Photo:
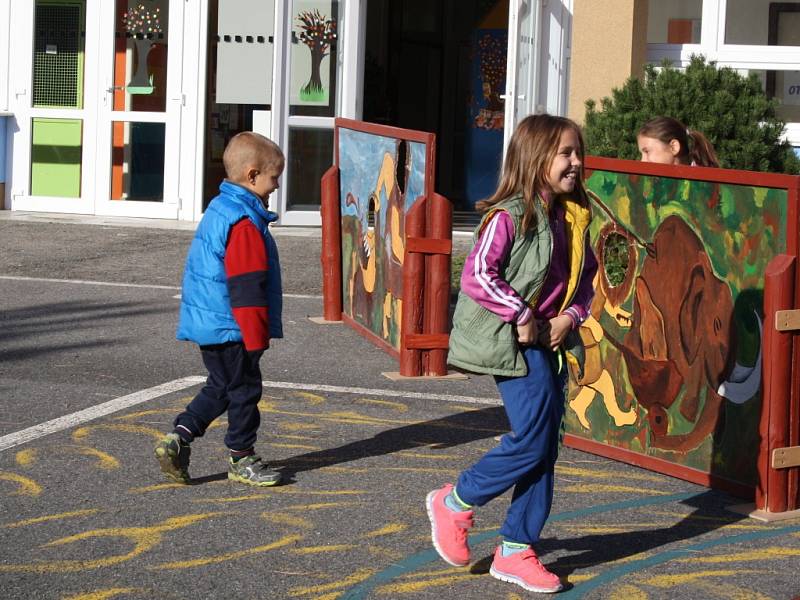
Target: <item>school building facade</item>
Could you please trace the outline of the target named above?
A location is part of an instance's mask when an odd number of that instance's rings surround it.
[[[271,199],[283,225],[320,225],[320,176],[332,163],[334,118],[340,116],[435,133],[437,137],[436,189],[453,201],[456,211],[471,211],[474,201],[492,191],[506,141],[516,122],[531,112],[551,112],[582,120],[586,98],[600,99],[649,62],[685,64],[692,54],[702,54],[721,65],[759,74],[768,93],[779,99],[790,142],[800,147],[800,21],[800,2],[757,0],[261,0],[0,0],[0,207],[13,210],[198,220],[224,175],[221,158],[226,143],[237,131],[252,130],[268,135],[286,150],[288,161],[281,188]]]

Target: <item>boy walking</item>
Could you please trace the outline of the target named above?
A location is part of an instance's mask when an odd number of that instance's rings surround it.
[[[278,180],[284,168],[285,158],[279,147],[268,138],[252,132],[241,132],[231,139],[222,157],[227,177],[220,185],[220,193],[211,201],[198,227],[187,256],[183,281],[177,339],[198,343],[208,375],[206,384],[174,421],[174,430],[159,441],[154,451],[163,473],[178,482],[189,483],[190,443],[203,435],[211,422],[228,411],[228,429],[224,441],[230,452],[228,478],[248,485],[271,486],[280,482],[280,472],[269,468],[253,450],[261,417],[257,406],[262,394],[262,378],[258,362],[272,339],[282,337],[281,311],[282,307],[281,277],[277,247],[267,227],[279,217],[268,209],[268,196],[279,187]]]

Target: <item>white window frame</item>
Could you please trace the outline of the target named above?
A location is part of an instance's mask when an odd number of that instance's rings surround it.
[[[338,41],[336,55],[329,58],[337,61],[337,88],[334,115],[342,117],[360,119],[362,115],[363,93],[363,72],[367,1],[363,0],[339,0]],[[291,28],[289,9],[292,2],[288,2],[276,2],[275,71],[274,99],[273,110],[273,138],[283,149],[287,149],[290,128],[333,130],[335,117],[289,116],[289,88],[290,50],[289,43]],[[321,225],[320,210],[289,210],[285,172],[275,199],[281,225],[317,227]]]
[[[727,0],[702,0],[701,39],[699,44],[647,44],[647,61],[659,66],[665,58],[677,67],[684,67],[688,65],[692,55],[703,55],[707,60],[716,62],[719,67],[728,67],[745,70],[800,70],[800,47],[730,44],[725,44],[725,30],[727,11]],[[793,145],[800,146],[800,123],[788,123],[783,135]]]

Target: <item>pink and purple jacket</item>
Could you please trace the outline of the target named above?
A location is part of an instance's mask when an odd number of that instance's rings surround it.
[[[556,317],[563,301],[569,274],[569,268],[563,204],[556,202],[551,212],[550,225],[553,236],[553,248],[549,270],[535,307],[529,307],[526,302],[501,276],[515,237],[515,227],[512,219],[506,211],[498,210],[485,225],[474,247],[465,262],[461,280],[461,290],[480,305],[499,316],[504,321],[522,325],[533,317],[540,321]],[[598,265],[587,237],[583,270],[572,303],[561,313],[567,315],[573,320],[573,330],[589,316],[590,305],[594,294],[593,281]]]

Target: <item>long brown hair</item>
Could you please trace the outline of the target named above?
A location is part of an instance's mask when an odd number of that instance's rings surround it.
[[[489,211],[496,204],[515,195],[522,195],[526,208],[522,223],[522,231],[526,230],[535,224],[535,210],[536,202],[544,202],[539,195],[548,188],[547,179],[549,169],[558,151],[562,133],[570,129],[574,131],[579,141],[578,156],[584,163],[585,145],[581,131],[578,125],[568,118],[546,114],[528,115],[518,124],[510,139],[499,183],[495,192],[489,197],[476,203],[476,209],[482,213]],[[583,182],[583,164],[582,163],[574,195],[576,199],[585,205],[588,201]]]
[[[714,167],[719,167],[719,162],[712,144],[701,132],[689,129],[682,123],[676,119],[664,116],[660,116],[647,121],[639,130],[637,135],[657,139],[668,146],[673,139],[677,140],[680,146],[678,158],[682,164],[695,164],[699,166]]]

